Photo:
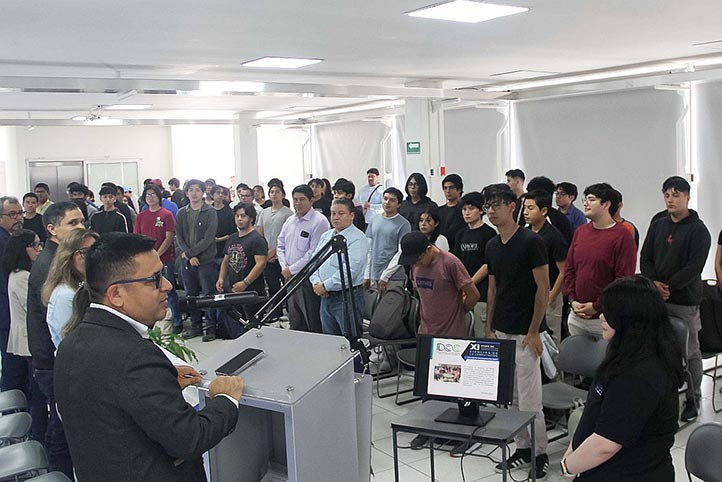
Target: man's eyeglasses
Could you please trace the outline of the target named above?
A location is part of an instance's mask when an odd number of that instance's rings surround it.
[[[486,213],[488,213],[491,209],[496,210],[502,205],[508,205],[508,203],[503,201],[497,201],[490,203],[486,203],[482,205],[482,210]]]
[[[115,285],[123,284],[142,283],[154,283],[156,289],[160,289],[161,284],[164,277],[163,274],[163,270],[160,270],[153,275],[145,278],[132,279],[128,280],[121,280],[110,283],[108,287]]]
[[[76,254],[80,256],[81,258],[85,258],[89,249],[89,247],[85,247],[76,250],[72,253],[75,255]]]
[[[9,212],[0,214],[0,215],[5,216],[9,216],[7,217],[12,218],[21,217],[23,216],[27,213],[24,211],[11,211]]]
[[[567,193],[563,191],[558,191],[554,192],[555,197],[563,197],[568,196],[568,193]]]

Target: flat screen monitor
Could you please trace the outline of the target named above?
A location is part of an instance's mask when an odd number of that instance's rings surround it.
[[[457,402],[459,407],[447,410],[435,421],[477,426],[485,425],[493,416],[494,412],[479,412],[479,403],[491,403],[501,405],[511,405],[513,398],[513,389],[515,366],[515,340],[451,338],[419,335],[417,346],[414,394],[424,399],[432,399]]]

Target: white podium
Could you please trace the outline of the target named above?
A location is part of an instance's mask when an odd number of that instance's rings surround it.
[[[348,481],[369,482],[370,476],[371,419],[372,410],[371,377],[354,374],[353,358],[348,341],[341,337],[264,327],[249,332],[237,339],[224,344],[222,349],[199,364],[198,369],[207,381],[214,379],[216,369],[246,348],[257,348],[264,351],[263,357],[240,373],[245,382],[244,394],[240,404],[239,418],[235,431],[209,452],[207,468],[211,482],[303,482]],[[200,390],[200,405],[204,406],[206,391]]]

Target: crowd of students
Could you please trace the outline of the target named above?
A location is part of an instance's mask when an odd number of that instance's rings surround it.
[[[531,465],[539,479],[548,473],[547,440],[541,397],[539,361],[543,348],[540,333],[547,330],[558,344],[566,334],[602,337],[628,322],[624,315],[605,326],[605,289],[635,272],[640,238],[635,225],[621,217],[622,194],[606,183],[591,184],[582,191],[581,210],[577,207],[578,187],[568,182],[555,183],[542,175],[528,181],[519,169],[507,171],[505,182],[464,194],[463,178],[453,173],[442,180],[445,202],[440,206],[428,197],[428,183],[420,172],[409,175],[403,190],[383,186],[377,168],[370,168],[360,190],[349,180],[341,177],[333,184],[317,177],[292,189],[290,202],[281,179],[273,179],[265,186],[239,183],[233,192],[211,179],[169,180],[167,191],[160,179],[146,179],[138,197],[125,187],[106,182],[99,188],[100,205],[88,187],[74,182],[67,187],[68,200],[52,202],[48,185],[41,182],[19,200],[11,195],[0,198],[0,255],[2,259],[0,289],[0,339],[2,350],[1,390],[20,388],[28,394],[33,418],[32,438],[46,443],[52,468],[72,475],[72,464],[53,402],[53,360],[57,346],[78,321],[72,318],[73,296],[84,281],[84,257],[89,247],[103,234],[116,231],[140,233],[153,239],[167,279],[181,281],[188,296],[209,296],[219,292],[255,291],[261,296],[274,294],[338,233],[346,239],[355,296],[355,321],[363,319],[364,288],[383,293],[390,287],[411,288],[420,299],[420,334],[467,337],[466,312],[474,312],[474,336],[512,339],[517,341],[515,403],[520,409],[535,412],[536,453],[531,455],[529,433],[517,436],[517,450],[500,470]],[[687,363],[693,379],[681,417],[685,422],[696,418],[703,369],[697,335],[700,329],[701,274],[712,241],[708,230],[689,205],[690,186],[685,179],[673,175],[661,186],[666,209],[655,216],[640,250],[640,273],[652,281],[669,315],[686,321],[690,331]],[[286,308],[291,329],[349,335],[338,258],[332,255],[288,300]],[[218,322],[215,311],[190,309],[190,325],[185,327],[174,288],[168,295],[173,332],[187,338],[216,339]],[[258,305],[244,307],[244,316],[253,317]],[[715,272],[722,274],[719,246]],[[277,311],[271,319],[282,319],[283,311]],[[569,454],[585,440],[576,440]]]

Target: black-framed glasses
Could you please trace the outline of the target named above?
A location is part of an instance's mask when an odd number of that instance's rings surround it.
[[[0,215],[5,216],[7,216],[11,218],[21,217],[25,215],[26,213],[26,211],[11,211],[9,212],[0,214]]]
[[[36,250],[40,250],[38,249],[42,248],[42,242],[38,241],[27,245],[27,247],[31,247],[35,249]]]
[[[482,210],[486,213],[493,209],[494,210],[498,209],[501,205],[508,205],[508,203],[504,201],[497,201],[490,203],[486,203],[482,205]]]
[[[142,283],[154,283],[156,289],[160,289],[161,284],[164,277],[162,269],[151,276],[143,278],[116,281],[109,284],[108,287],[115,285],[123,284]]]
[[[75,255],[76,254],[80,256],[81,258],[85,258],[89,249],[89,247],[85,247],[76,250],[72,253]]]

